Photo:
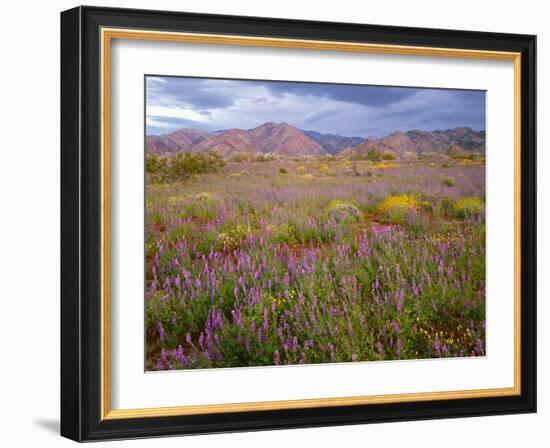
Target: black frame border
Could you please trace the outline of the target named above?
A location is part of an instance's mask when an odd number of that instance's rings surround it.
[[[536,412],[536,165],[536,36],[526,35],[295,20],[95,7],[78,7],[61,13],[61,435],[76,441],[83,441],[306,427]],[[101,270],[101,178],[100,122],[101,88],[100,31],[102,27],[300,39],[513,52],[521,52],[521,395],[497,397],[281,410],[112,420],[101,420]]]

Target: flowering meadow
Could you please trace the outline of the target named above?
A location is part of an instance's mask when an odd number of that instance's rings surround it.
[[[456,161],[388,161],[377,162],[309,159],[259,162],[229,162],[222,170],[171,183],[148,182],[146,189],[146,370],[210,368],[475,356],[485,356],[485,168],[482,162]]]

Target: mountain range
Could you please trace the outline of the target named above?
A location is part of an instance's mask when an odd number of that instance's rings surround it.
[[[460,127],[444,130],[429,131],[414,130],[405,132],[397,131],[380,138],[347,137],[333,134],[302,130],[285,123],[276,123],[268,122],[250,130],[233,129],[211,132],[195,129],[184,128],[168,134],[146,136],[146,147],[148,152],[164,155],[169,155],[184,151],[197,152],[215,151],[223,158],[228,158],[238,154],[258,155],[263,154],[270,154],[281,157],[297,157],[331,155],[352,156],[366,152],[373,148],[392,153],[399,159],[411,154],[419,155],[430,152],[442,152],[451,146],[456,146],[466,151],[485,152],[485,131],[475,131],[467,127]]]

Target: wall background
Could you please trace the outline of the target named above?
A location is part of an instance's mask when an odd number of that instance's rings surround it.
[[[49,2],[23,1],[6,3],[2,9],[0,91],[0,124],[2,142],[0,154],[0,345],[2,354],[0,364],[0,440],[4,446],[69,446],[72,442],[58,437],[59,391],[59,51],[59,12],[77,5],[74,1],[57,0]],[[543,230],[550,221],[550,205],[545,199],[550,187],[550,159],[545,152],[546,123],[550,120],[549,92],[545,84],[550,56],[546,42],[550,32],[544,3],[535,0],[482,2],[469,0],[451,3],[430,0],[379,2],[368,3],[349,0],[334,2],[280,0],[273,2],[246,0],[197,0],[88,1],[93,5],[191,11],[198,12],[442,28],[538,34],[538,82],[539,308],[539,413],[534,415],[493,417],[234,434],[119,442],[94,446],[170,447],[183,444],[196,447],[216,446],[235,447],[313,444],[317,446],[334,446],[338,444],[368,445],[440,447],[491,446],[545,446],[550,438],[550,396],[544,376],[548,369],[548,357],[543,358],[544,347],[550,345],[550,333],[542,328],[542,321],[550,319],[549,308],[542,303],[550,288],[550,267],[546,261],[550,250],[550,239]]]

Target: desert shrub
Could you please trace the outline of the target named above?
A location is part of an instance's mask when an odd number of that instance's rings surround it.
[[[446,152],[447,156],[448,156],[452,159],[459,159],[464,157],[465,153],[465,152],[461,147],[454,145],[447,147]]]
[[[416,212],[419,206],[418,200],[413,196],[405,194],[403,195],[396,195],[387,197],[381,202],[380,202],[376,208],[376,212],[384,218],[387,221],[394,223],[399,223],[401,224],[407,222],[409,214]]]
[[[357,146],[353,156],[350,158],[353,160],[363,160],[375,162],[380,162],[383,158],[384,153],[375,147],[366,148],[364,144],[362,144]]]
[[[457,200],[454,205],[454,209],[456,216],[462,219],[470,219],[478,217],[483,213],[484,209],[484,203],[480,198],[472,196],[473,197],[463,197]]]
[[[242,223],[228,223],[219,229],[219,232],[216,237],[217,242],[222,244],[222,246],[227,247],[233,249],[239,246],[243,240],[245,240],[247,236],[253,233],[253,230],[249,223],[244,224]]]
[[[160,183],[165,181],[166,174],[168,165],[167,157],[161,157],[156,154],[152,153],[147,153],[145,161],[145,168],[147,176],[150,181],[154,183]]]
[[[196,175],[217,172],[221,170],[225,167],[225,163],[217,153],[211,152],[205,153],[207,154],[180,153],[170,159],[168,169],[169,175],[174,179],[185,179],[192,175]]]
[[[382,160],[396,160],[396,157],[393,153],[389,152],[384,152],[381,157]]]
[[[420,195],[417,199],[417,205],[416,210],[424,214],[433,215],[436,211],[436,207],[437,199],[436,195],[429,193],[425,193]]]
[[[303,166],[299,166],[297,170],[299,174],[305,174],[307,171],[306,167],[302,165]]]
[[[420,237],[426,233],[427,227],[426,217],[416,211],[412,210],[407,213],[406,218],[405,226],[409,235],[416,237]]]
[[[480,158],[478,153],[473,152],[464,152],[463,156],[461,157],[463,158],[470,161],[476,161]]]
[[[243,153],[239,153],[234,155],[228,160],[231,162],[240,162],[240,163],[249,161],[249,157],[247,154]]]
[[[330,170],[329,166],[326,163],[319,168],[319,172],[322,174],[328,174]]]
[[[328,211],[329,215],[339,223],[357,222],[361,220],[362,216],[361,212],[355,205],[351,203],[338,200],[333,200],[328,207]]]
[[[216,215],[217,199],[211,194],[207,192],[201,192],[189,196],[185,203],[181,204],[180,208],[177,200],[176,203],[177,209],[179,209],[179,215],[185,218],[189,217],[207,220],[214,219]]]
[[[442,179],[442,181],[445,186],[452,187],[456,184],[455,183],[454,179],[446,177]]]
[[[453,198],[447,196],[443,196],[440,201],[439,204],[439,208],[441,216],[448,217],[454,217],[455,213],[454,208],[454,202]]]
[[[443,168],[451,168],[452,166],[452,164],[448,162],[444,162],[441,166]]]
[[[216,199],[211,193],[207,192],[200,192],[189,196],[195,201],[197,201],[211,204],[217,201],[216,200]]]
[[[383,158],[383,153],[379,150],[376,148],[371,148],[366,152],[365,156],[365,160],[376,162],[380,162]]]
[[[282,224],[275,227],[273,231],[272,236],[273,240],[277,243],[284,244],[295,244],[299,242],[299,229],[294,223],[290,222],[286,222]]]
[[[252,160],[255,162],[268,162],[275,161],[276,159],[276,157],[272,155],[267,155],[262,154],[255,156]]]
[[[373,168],[382,169],[395,168],[399,168],[399,165],[394,163],[377,163],[377,164],[373,166]]]
[[[415,160],[419,158],[420,157],[422,158],[423,155],[417,155],[415,152],[411,151],[404,151],[401,155],[401,159],[406,160]]]
[[[187,198],[186,196],[180,195],[173,195],[175,196],[170,196],[168,199],[168,203],[171,205],[176,205],[181,202],[185,201]]]
[[[284,167],[280,167],[282,168],[279,168],[279,173],[282,174],[286,174],[288,173],[288,169]]]
[[[187,180],[198,175],[208,173],[212,173],[220,171],[225,167],[225,163],[218,154],[211,152],[205,154],[197,153],[182,152],[174,156],[166,157],[160,157],[154,154],[148,154],[146,160],[146,172],[152,182],[173,182]]]
[[[231,173],[228,177],[231,178],[238,178],[236,179],[250,175],[250,172],[247,170],[242,170],[240,171]]]

